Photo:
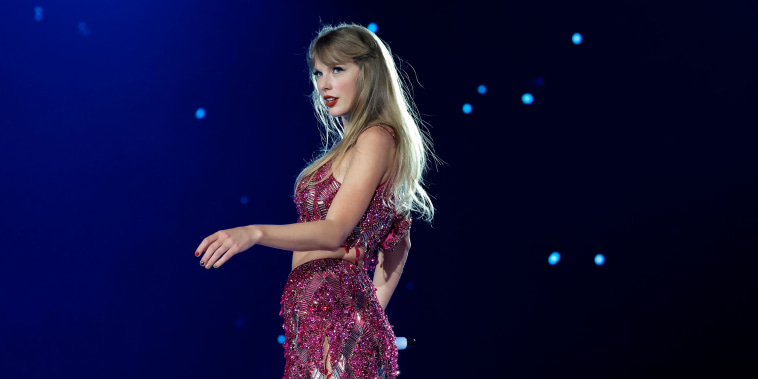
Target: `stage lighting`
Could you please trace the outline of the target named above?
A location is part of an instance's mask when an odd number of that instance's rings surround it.
[[[557,264],[560,260],[560,253],[556,251],[556,252],[551,253],[548,259],[548,263],[551,265],[553,265]]]
[[[242,196],[240,199],[241,204],[244,205],[248,204],[249,200],[247,196]]]
[[[462,109],[465,114],[469,114],[471,113],[473,109],[471,105],[467,103],[465,104],[464,104]]]
[[[604,264],[605,260],[605,258],[603,254],[597,254],[594,259],[596,265],[600,266]]]
[[[43,16],[43,8],[38,6],[36,7],[35,8],[35,20],[40,21],[42,20]]]
[[[574,33],[572,36],[572,42],[576,45],[577,45],[581,44],[582,40],[583,39],[581,34],[579,33]]]
[[[374,33],[376,33],[378,29],[378,25],[377,24],[372,22],[367,27],[368,30]]]
[[[484,94],[487,92],[487,89],[485,85],[479,85],[478,88],[478,93],[483,95]]]
[[[198,119],[202,119],[205,117],[206,113],[205,109],[203,108],[198,108],[195,114],[195,117]]]
[[[284,335],[280,335],[277,337],[277,341],[279,344],[283,344],[285,341],[285,337]]]
[[[533,100],[533,95],[529,93],[524,93],[526,94],[522,95],[522,102],[527,105],[532,104],[534,99]]]

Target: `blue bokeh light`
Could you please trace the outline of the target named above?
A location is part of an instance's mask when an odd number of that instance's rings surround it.
[[[583,38],[581,34],[579,33],[574,33],[572,36],[572,42],[576,45],[578,45],[582,43]]]
[[[43,16],[43,8],[39,6],[35,7],[35,20],[40,21],[42,20]]]
[[[605,258],[603,254],[597,254],[594,259],[596,265],[600,266],[604,264],[605,262]]]
[[[526,94],[523,94],[521,99],[523,103],[527,105],[532,104],[534,100],[533,95],[529,93],[524,93]]]
[[[367,27],[368,30],[374,33],[376,33],[378,30],[378,26],[377,24],[372,22]]]
[[[85,22],[80,22],[78,25],[79,33],[84,36],[87,36],[91,34],[91,30],[90,29]]]
[[[198,119],[202,119],[205,117],[206,113],[205,109],[203,108],[198,108],[195,114],[195,117]]]
[[[559,252],[556,251],[556,252],[551,253],[548,259],[548,263],[551,265],[554,265],[558,263],[559,262],[561,257]]]
[[[249,200],[250,199],[246,196],[241,196],[240,201],[242,205],[244,205],[248,204]]]
[[[283,344],[285,341],[285,337],[284,335],[280,335],[277,337],[277,341],[279,344]]]
[[[537,77],[533,79],[529,79],[529,86],[535,89],[540,89],[544,86],[545,82],[545,81],[544,77],[540,76]]]
[[[469,114],[472,112],[473,108],[470,104],[466,103],[465,103],[462,108],[462,109],[465,114]]]
[[[487,91],[487,87],[484,85],[479,85],[477,90],[479,94],[480,94],[484,95]]]

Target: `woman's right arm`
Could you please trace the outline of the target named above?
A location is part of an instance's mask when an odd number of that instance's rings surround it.
[[[408,232],[403,239],[398,242],[394,250],[389,252],[384,252],[380,250],[378,254],[378,261],[376,269],[374,273],[373,282],[376,289],[376,295],[383,309],[386,309],[389,301],[401,277],[411,244]]]
[[[206,268],[219,267],[236,254],[249,249],[256,244],[289,251],[302,251],[321,250],[336,251],[355,228],[368,207],[384,175],[389,169],[396,142],[387,132],[378,128],[371,128],[360,135],[356,143],[342,183],[331,204],[324,220],[282,225],[251,225],[219,231],[205,238],[196,250],[195,256],[203,255],[201,262]]]

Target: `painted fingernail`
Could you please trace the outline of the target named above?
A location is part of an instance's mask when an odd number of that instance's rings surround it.
[[[213,268],[218,268],[218,266],[219,265],[215,264],[214,263]]]
[[[197,257],[201,256],[200,255],[200,252],[196,252],[195,255]]]
[[[205,262],[201,261],[198,263],[202,266],[205,264],[203,263]]]

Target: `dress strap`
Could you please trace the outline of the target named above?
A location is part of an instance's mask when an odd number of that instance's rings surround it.
[[[396,140],[395,133],[389,128],[383,125],[379,124],[374,124],[376,125],[372,125],[365,129],[367,130],[375,126],[379,126],[380,127],[389,133],[392,137],[392,138]]]

